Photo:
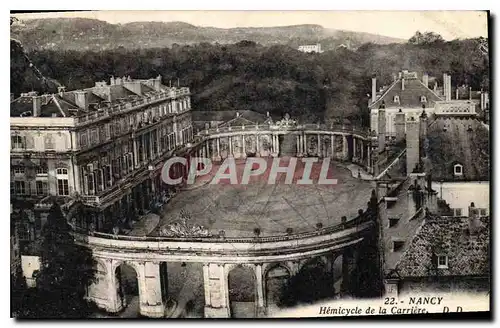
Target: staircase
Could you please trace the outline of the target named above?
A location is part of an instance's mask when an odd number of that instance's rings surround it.
[[[294,157],[297,156],[297,136],[294,134],[285,134],[281,136],[280,135],[279,142],[280,142],[279,147],[279,156],[281,157],[290,156]]]

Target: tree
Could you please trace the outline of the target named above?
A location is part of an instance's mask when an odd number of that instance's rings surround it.
[[[25,304],[20,317],[37,318],[80,318],[87,317],[93,309],[92,304],[87,303],[84,298],[88,287],[93,280],[95,264],[90,251],[86,248],[76,244],[71,232],[71,228],[61,210],[60,206],[54,203],[48,215],[47,222],[43,228],[40,253],[41,257],[41,266],[40,271],[36,278],[36,288]]]

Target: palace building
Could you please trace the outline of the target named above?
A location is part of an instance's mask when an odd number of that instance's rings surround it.
[[[166,87],[159,77],[141,80],[128,77],[116,78],[112,77],[109,82],[96,82],[94,87],[80,90],[67,91],[61,86],[58,93],[39,95],[35,92],[25,93],[11,101],[11,192],[14,207],[20,207],[29,212],[32,224],[26,227],[31,239],[36,238],[37,230],[42,226],[49,209],[55,198],[59,203],[68,205],[77,199],[90,208],[91,228],[100,231],[110,231],[122,226],[130,219],[134,219],[146,211],[159,195],[160,181],[161,166],[167,158],[193,141],[193,131],[191,117],[190,90],[185,87]]]

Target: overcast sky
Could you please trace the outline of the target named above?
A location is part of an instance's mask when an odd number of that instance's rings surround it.
[[[439,33],[447,40],[482,36],[487,38],[487,12],[473,11],[94,11],[82,12],[22,14],[14,15],[21,19],[59,17],[78,17],[93,18],[106,21],[110,23],[124,23],[136,21],[181,21],[200,26],[210,26],[223,28],[240,27],[252,27],[281,26],[301,24],[318,24],[324,27],[338,29],[372,33],[406,39],[410,38],[418,29],[422,32],[429,31]]]

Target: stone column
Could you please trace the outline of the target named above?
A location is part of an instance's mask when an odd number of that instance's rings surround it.
[[[211,263],[206,265],[207,269],[204,269],[204,278],[205,300],[205,318],[230,318],[230,310],[228,305],[229,301],[226,272],[224,264],[221,265],[217,264]]]
[[[347,137],[346,135],[342,135],[343,141],[343,150],[342,148],[343,156],[343,160],[347,160],[348,158],[348,146]]]
[[[280,148],[279,145],[279,136],[277,135],[273,136],[275,137],[275,145],[276,149],[275,150],[276,156],[278,156],[280,150],[278,149]]]
[[[352,248],[350,249],[346,249],[343,254],[342,259],[342,284],[341,289],[343,294],[351,294],[355,291],[352,290],[353,285],[355,285],[355,281],[353,279],[356,268],[357,251]]]
[[[371,144],[369,141],[367,149],[367,165],[368,171],[369,173],[373,173],[371,159]]]
[[[229,148],[229,152],[228,157],[232,157],[233,156],[232,141],[232,136],[229,136],[228,139]]]
[[[240,136],[242,137],[242,151],[241,158],[246,158],[246,148],[245,135]]]
[[[308,154],[307,143],[307,134],[304,133],[303,138],[303,140],[304,154],[308,155],[306,154]]]
[[[262,272],[262,264],[256,264],[255,266],[255,270],[257,289],[257,316],[260,317],[265,314],[264,295],[263,273]]]
[[[259,157],[260,157],[260,141],[259,134],[257,134],[255,135],[256,145],[256,156]]]
[[[219,159],[221,158],[220,151],[220,138],[216,138],[216,142],[217,154],[217,158]]]
[[[133,140],[133,146],[134,162],[134,166],[137,167],[139,163],[138,162],[139,157],[138,155],[138,151],[137,142],[138,142],[137,138],[134,137]]]
[[[357,158],[356,139],[353,134],[352,138],[353,142],[353,157],[352,161],[355,162],[357,162]]]
[[[334,146],[335,138],[333,134],[331,136],[331,157],[334,158],[335,156],[334,157],[335,153],[335,144]]]
[[[140,262],[136,264],[136,266],[138,272],[139,288],[140,314],[147,317],[159,318],[164,316],[164,306],[162,300],[161,286],[159,264],[158,262]]]
[[[360,142],[361,147],[360,145],[360,163],[363,164],[364,162],[364,143],[362,139]]]
[[[317,155],[319,157],[324,157],[322,156],[321,141],[321,137],[319,133],[317,135],[318,146]]]
[[[297,134],[296,139],[296,146],[297,156],[300,156],[300,142],[299,138],[300,138]]]

